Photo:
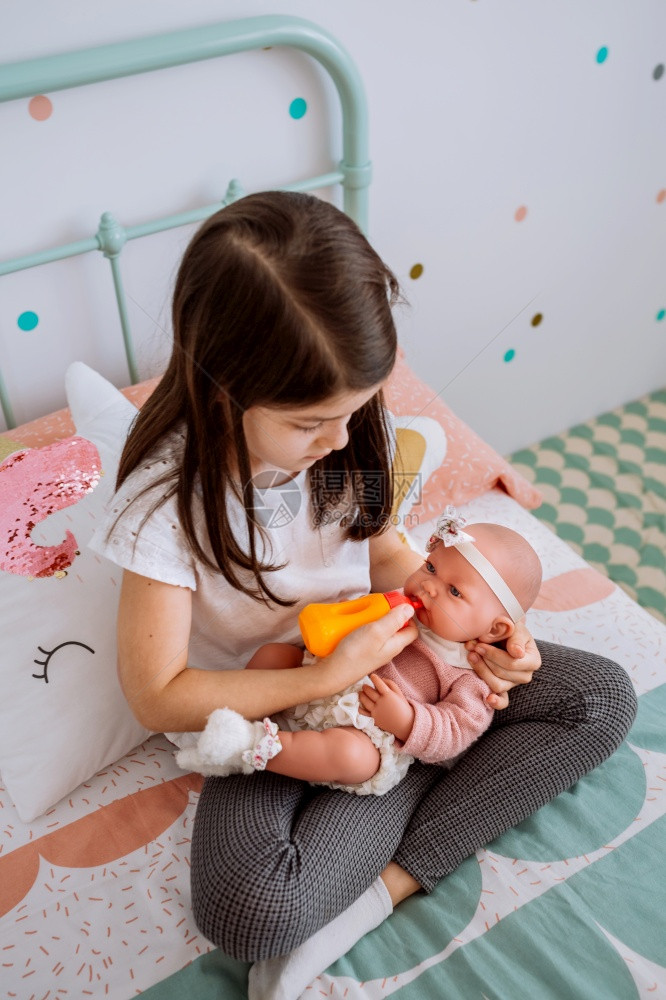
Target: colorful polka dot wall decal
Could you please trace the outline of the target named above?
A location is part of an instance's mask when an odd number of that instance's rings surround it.
[[[307,102],[302,98],[295,98],[291,103],[289,107],[289,113],[292,118],[297,120],[303,118],[307,110]]]
[[[22,330],[27,332],[35,329],[39,322],[39,317],[34,311],[25,311],[19,315],[17,322],[18,327]]]
[[[656,320],[659,321],[663,321],[666,316],[666,309],[661,309],[657,312],[656,316]]]
[[[607,60],[609,52],[608,47],[603,46],[596,52],[596,60],[598,64],[603,64]]]
[[[526,218],[528,211],[526,206],[522,205],[515,211],[514,218],[516,222],[522,222]]]
[[[532,327],[538,327],[542,323],[543,319],[543,314],[537,313],[531,318],[531,323]]]
[[[653,79],[657,81],[657,80],[661,79],[664,73],[664,64],[658,64],[655,68],[653,72]]]
[[[656,199],[658,203],[663,203],[666,199],[666,189],[663,189],[658,192]]]
[[[34,120],[39,121],[45,121],[51,116],[53,109],[52,103],[49,98],[43,95],[37,95],[30,100],[28,107],[29,113]]]
[[[420,263],[415,263],[411,268],[409,272],[410,278],[414,280],[420,278],[424,271],[424,266]]]
[[[514,349],[512,348],[506,351],[503,357],[504,362],[511,362],[514,358],[516,353]]]

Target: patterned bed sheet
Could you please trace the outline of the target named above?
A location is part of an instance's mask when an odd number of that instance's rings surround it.
[[[544,502],[535,512],[536,517],[548,525],[592,565],[610,577],[636,601],[660,620],[666,623],[666,388],[517,452],[510,457],[511,464],[542,491]]]
[[[609,655],[626,667],[639,693],[640,712],[627,741],[610,760],[528,820],[471,857],[429,897],[412,897],[393,916],[317,979],[302,996],[376,1000],[394,995],[402,1000],[523,997],[620,1000],[666,997],[666,881],[663,877],[663,845],[666,841],[666,628],[502,491],[494,489],[462,509],[468,517],[495,519],[523,531],[542,556],[546,581],[528,621],[536,636]],[[32,824],[22,824],[6,794],[1,793],[0,905],[3,996],[17,1000],[103,997],[124,1000],[139,994],[152,999],[245,1000],[248,965],[226,958],[200,935],[191,917],[188,861],[191,830],[201,778],[178,771],[167,739],[156,735],[114,765],[101,772]],[[430,530],[425,523],[413,535],[421,546]]]

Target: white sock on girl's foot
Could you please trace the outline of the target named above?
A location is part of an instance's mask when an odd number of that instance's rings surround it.
[[[332,963],[343,955],[366,934],[379,925],[393,910],[390,895],[382,879],[378,878],[353,904],[286,956],[256,962],[250,969],[248,985],[248,1000],[297,1000],[309,984]]]

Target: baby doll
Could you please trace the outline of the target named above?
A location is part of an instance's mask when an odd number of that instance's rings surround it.
[[[473,524],[464,532],[465,520],[448,507],[427,545],[427,557],[422,567],[405,580],[404,595],[418,599],[419,638],[380,670],[337,695],[301,705],[261,722],[250,722],[228,708],[214,710],[195,746],[179,751],[176,759],[182,768],[217,775],[265,770],[361,794],[383,794],[399,782],[415,757],[427,763],[451,764],[487,729],[494,714],[486,700],[490,688],[470,669],[464,644],[469,638],[493,644],[509,637],[535,599],[541,585],[541,566],[537,555],[524,538],[507,527],[488,523]],[[303,662],[303,650],[284,644],[273,644],[260,648],[247,665],[248,669],[292,667]]]

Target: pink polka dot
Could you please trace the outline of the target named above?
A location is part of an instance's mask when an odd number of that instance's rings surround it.
[[[527,215],[527,211],[528,211],[526,206],[520,206],[516,211],[514,217],[516,222],[520,222],[524,220]]]
[[[662,202],[666,201],[666,189],[663,189],[659,191],[659,192],[656,199],[658,203],[662,203]]]
[[[29,114],[37,121],[42,121],[46,120],[51,116],[53,109],[52,103],[49,98],[43,95],[38,95],[31,99],[28,106]]]

